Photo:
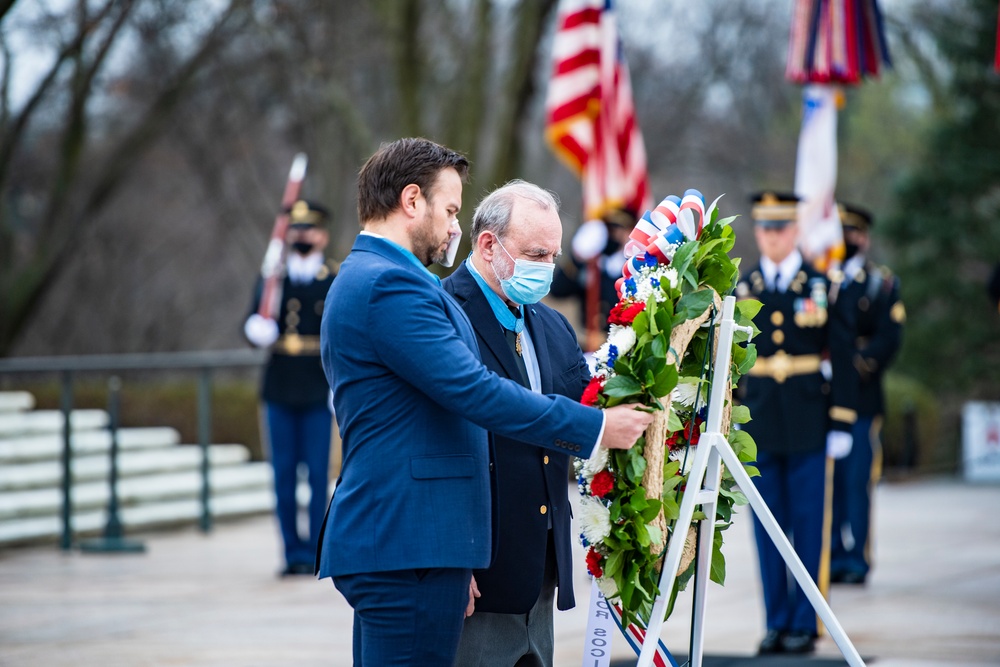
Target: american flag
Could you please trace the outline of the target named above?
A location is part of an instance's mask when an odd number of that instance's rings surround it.
[[[651,206],[645,147],[636,118],[628,69],[619,37],[611,0],[561,0],[553,46],[553,74],[548,88],[546,137],[553,150],[582,180],[584,211],[588,219],[600,218],[607,210],[627,208],[639,214]]]

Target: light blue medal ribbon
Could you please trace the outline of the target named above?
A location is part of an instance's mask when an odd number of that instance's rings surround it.
[[[524,330],[523,306],[517,306],[522,316],[517,317],[508,306],[493,290],[486,282],[476,269],[471,260],[467,258],[466,265],[486,297],[496,318],[504,328],[519,334]]]

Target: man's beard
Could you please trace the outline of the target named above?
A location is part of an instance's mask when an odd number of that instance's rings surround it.
[[[425,266],[440,262],[445,258],[447,250],[446,240],[437,239],[434,235],[432,214],[428,211],[420,225],[416,227],[411,237],[411,243],[414,254]]]

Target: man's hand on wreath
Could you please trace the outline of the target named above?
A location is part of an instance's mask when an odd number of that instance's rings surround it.
[[[653,414],[638,409],[633,405],[619,405],[605,410],[605,426],[603,436],[599,445],[607,449],[628,449],[632,447],[653,419]]]

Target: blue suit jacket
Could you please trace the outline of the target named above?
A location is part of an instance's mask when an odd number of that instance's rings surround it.
[[[328,294],[322,325],[321,345],[324,368],[334,390],[334,403],[343,441],[342,470],[319,541],[318,572],[321,577],[358,573],[432,567],[485,568],[491,561],[492,542],[488,436],[491,431],[561,453],[588,456],[601,431],[602,413],[564,397],[538,395],[489,371],[480,361],[474,331],[462,309],[431,276],[384,239],[360,235]]]
[[[542,587],[549,530],[548,525],[551,519],[555,552],[559,609],[573,608],[571,509],[568,497],[569,456],[550,452],[503,436],[496,436],[493,453],[497,492],[494,499],[498,521],[496,557],[488,569],[474,572],[482,597],[476,601],[476,611],[503,613],[528,613],[537,600]],[[590,377],[589,370],[573,329],[560,313],[541,303],[524,307],[525,323],[537,357],[542,393],[559,394],[578,401]],[[520,377],[517,361],[482,290],[464,262],[444,283],[444,288],[456,298],[473,323],[484,365],[502,376],[515,379]]]

